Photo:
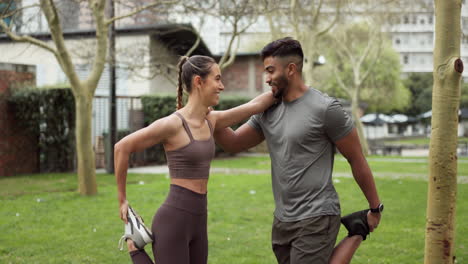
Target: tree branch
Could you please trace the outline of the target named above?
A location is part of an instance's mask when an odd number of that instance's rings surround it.
[[[201,37],[200,34],[197,33],[197,38],[195,42],[190,49],[186,52],[185,56],[190,57],[191,55],[196,49],[199,45],[201,41]]]
[[[174,77],[169,75],[166,71],[159,68],[155,68],[154,66],[159,62],[155,61],[154,64],[149,63],[150,65],[145,64],[143,65],[133,65],[133,63],[132,62],[130,66],[128,65],[124,67],[121,63],[117,68],[126,70],[131,74],[139,78],[147,80],[151,80],[158,76],[162,76],[170,82],[174,87],[177,86],[177,82]],[[161,65],[162,66],[172,70],[175,72],[179,70],[174,66],[169,64],[167,64]],[[144,68],[150,68],[152,72],[147,75],[142,73]]]
[[[255,20],[252,21],[243,28],[242,29],[238,31],[238,35],[243,33],[251,26],[257,21]]]
[[[9,17],[9,15],[6,15],[6,12],[10,9],[13,2],[13,0],[10,0],[8,3],[7,7],[3,10],[1,16],[0,14],[0,18]]]
[[[74,66],[72,60],[65,44],[58,14],[53,0],[40,0],[41,8],[47,20],[51,35],[56,47],[57,51],[55,54],[58,61],[62,68],[62,69],[67,76],[71,84],[73,90],[80,86],[79,85],[80,81],[74,69]]]
[[[347,45],[345,45],[346,41],[339,40],[335,35],[332,35],[332,37],[334,40],[334,41],[345,54],[340,56],[347,56],[353,65],[355,65],[355,58],[353,55],[353,53],[349,50]],[[338,49],[336,50],[338,54],[342,54],[340,51],[340,49]]]
[[[272,16],[274,15],[274,11],[278,12],[276,11],[278,10],[272,10],[266,13],[265,14],[266,17],[270,28],[270,31],[272,35],[272,39],[278,39],[282,33],[281,28],[279,27],[275,27]],[[264,0],[264,7],[267,7],[268,5],[267,0]]]
[[[331,30],[337,22],[339,18],[341,9],[341,1],[343,0],[339,0],[337,1],[336,14],[335,19],[330,23],[328,27],[327,27],[323,30],[320,32],[316,34],[316,38],[317,38],[325,34]]]
[[[209,15],[214,17],[218,17],[219,15],[218,13],[212,12],[210,11],[212,10],[216,10],[215,6],[216,4],[216,2],[213,2],[213,5],[210,6],[206,8],[200,8],[190,5],[186,5],[188,4],[183,3],[183,7],[187,9],[188,10],[198,12]]]
[[[194,35],[195,33],[197,36],[197,38],[195,42],[190,49],[186,52],[185,56],[189,57],[196,49],[199,45],[201,41],[201,37],[199,33],[194,31]],[[204,17],[202,17],[200,23],[199,29],[201,29],[203,26],[205,21]],[[200,33],[200,30],[199,31]]]
[[[108,24],[105,23],[104,11],[105,7],[105,0],[90,0],[90,6],[95,20],[96,26],[96,49],[95,56],[92,68],[89,76],[86,81],[88,87],[92,87],[96,88],[105,66],[107,54],[108,44]],[[91,93],[94,94],[94,89]]]
[[[351,92],[344,83],[340,76],[339,75],[336,68],[334,66],[333,69],[333,73],[335,76],[336,81],[337,79],[338,85],[351,99],[352,95]]]
[[[291,0],[290,3],[290,20],[292,25],[294,29],[294,33],[298,39],[302,39],[300,36],[300,32],[301,32],[299,28],[299,22],[300,24],[298,17],[300,16],[296,13],[300,12],[300,7],[298,7],[297,2],[296,0]]]
[[[360,57],[356,65],[357,68],[360,68],[362,64],[365,60],[369,54],[372,49],[373,39],[374,41],[373,37],[374,33],[372,32],[375,30],[371,30],[371,32],[369,32],[368,41],[365,49],[364,50],[364,51]],[[374,35],[378,35],[378,32],[377,34]]]
[[[9,13],[4,13],[10,8],[12,1],[11,2],[10,0],[9,5],[4,11],[3,14],[0,15],[0,19],[2,18],[6,18],[14,15],[26,9],[34,7],[40,7],[40,5],[38,4],[33,4],[21,7],[14,10]]]
[[[231,38],[228,45],[227,49],[220,60],[218,64],[219,64],[221,69],[224,69],[223,65],[227,60],[230,55],[232,47],[232,45],[234,41],[238,34],[237,29],[237,23],[234,23],[233,26],[233,32],[231,36]]]
[[[373,65],[377,62],[380,57],[382,50],[382,41],[383,40],[379,39],[379,44],[377,48],[377,53],[374,59],[370,65],[369,63],[369,66],[367,70],[364,74],[362,78],[362,83],[364,83],[367,79],[370,74],[370,73],[372,70],[372,65]]]
[[[146,9],[147,9],[160,5],[168,4],[169,5],[177,4],[180,0],[172,0],[174,1],[160,2],[152,3],[137,9],[127,14],[111,18],[105,21],[105,25],[107,26],[116,21],[122,19],[132,16]]]
[[[320,10],[321,10],[323,4],[323,0],[320,0],[319,5],[317,7],[316,11],[313,15],[313,17],[312,21],[311,26],[313,26],[317,25],[318,18],[320,14]]]
[[[220,66],[221,70],[231,65],[232,65],[235,60],[237,52],[239,48],[240,44],[239,35],[238,38],[236,49],[232,51],[231,52],[229,59],[229,60],[222,65]]]
[[[57,50],[56,50],[45,42],[35,38],[28,36],[21,36],[16,34],[12,32],[11,31],[10,27],[1,19],[0,20],[0,26],[7,35],[9,37],[13,40],[19,42],[25,42],[30,43],[46,50],[52,53],[56,56],[58,56]]]

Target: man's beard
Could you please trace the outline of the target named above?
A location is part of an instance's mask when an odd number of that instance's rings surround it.
[[[277,89],[276,92],[274,92],[273,96],[277,99],[281,99],[288,87],[289,83],[288,79],[284,76],[282,76],[278,78],[278,80],[274,83],[274,87],[275,85]]]

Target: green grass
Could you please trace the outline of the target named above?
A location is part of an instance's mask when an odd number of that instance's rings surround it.
[[[370,167],[374,174],[383,173],[395,173],[402,174],[402,176],[407,175],[416,174],[427,175],[429,170],[427,157],[408,157],[386,156],[371,156],[367,158]],[[228,158],[215,160],[212,164],[212,167],[217,168],[249,168],[257,170],[270,170],[271,163],[269,157],[242,157],[240,158]],[[341,155],[337,155],[335,158],[334,172],[343,173],[351,173],[351,171],[348,163]],[[468,160],[467,156],[462,158],[459,158],[458,175],[468,176]]]
[[[387,140],[386,139],[385,144],[394,145],[410,145],[425,146],[429,146],[430,140],[430,138],[426,137],[422,137],[420,138],[410,138],[398,140]],[[458,137],[458,142],[468,142],[468,138],[466,137],[460,137],[459,139]]]
[[[130,263],[128,255],[117,250],[117,243],[123,231],[123,226],[119,218],[114,177],[106,174],[98,176],[99,194],[92,197],[82,197],[76,193],[76,174],[42,174],[0,179],[0,231],[0,263]],[[215,174],[210,177],[209,190],[209,263],[220,264],[230,263],[267,264],[276,263],[271,249],[270,239],[273,205],[270,175],[266,174],[249,175],[245,174]],[[376,183],[381,197],[386,207],[379,229],[362,244],[351,263],[409,263],[423,263],[427,185],[425,180],[406,179],[376,178]],[[127,191],[129,199],[149,224],[153,215],[167,194],[169,182],[165,175],[151,175],[129,174]],[[468,262],[468,225],[468,212],[463,209],[468,207],[468,184],[458,184],[458,192],[456,222],[456,254],[458,263]],[[344,214],[364,208],[367,203],[353,179],[338,176],[335,181]],[[262,167],[269,169],[268,157],[228,159],[214,161],[214,166],[258,169]],[[371,157],[374,173],[392,168],[387,162],[379,161],[377,157]],[[420,170],[411,163],[393,163],[393,171]],[[463,171],[468,163],[459,163]],[[346,235],[342,227],[339,239]]]

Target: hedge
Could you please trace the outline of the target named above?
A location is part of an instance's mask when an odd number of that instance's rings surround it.
[[[40,160],[40,172],[60,172],[73,170],[75,166],[75,138],[74,134],[75,122],[75,112],[74,99],[71,90],[66,88],[59,89],[55,88],[53,89],[40,89],[20,90],[10,97],[9,102],[13,106],[16,117],[20,120],[24,127],[24,129],[28,129],[33,135],[38,137],[38,149]],[[141,98],[143,110],[145,126],[160,118],[170,115],[175,111],[176,96],[164,95],[162,96],[144,96]],[[131,159],[133,165],[143,165],[149,163],[162,163],[166,162],[163,146],[159,144],[148,149],[141,153],[134,154]],[[228,97],[220,100],[220,104],[213,108],[217,110],[222,110],[229,109],[249,101],[249,98],[237,97]],[[121,139],[132,131],[118,131],[118,139]],[[223,151],[218,147],[217,152],[218,154]],[[234,129],[241,125],[232,126]],[[104,133],[104,138],[108,135]]]
[[[171,114],[176,111],[176,97],[171,95],[166,95],[162,96],[145,96],[141,97],[143,107],[144,119],[145,125],[148,125],[154,121],[160,118],[165,117]],[[220,99],[220,100],[218,105],[213,108],[216,110],[224,110],[232,108],[245,103],[251,100],[250,98],[240,97],[228,97]],[[246,121],[240,124],[234,127],[239,126]]]
[[[75,123],[75,112],[74,99],[70,89],[28,89],[16,91],[8,100],[13,107],[16,118],[21,121],[22,126],[38,138],[38,147],[40,172],[56,172],[69,171],[74,169],[75,151],[74,143],[75,139],[74,133]]]

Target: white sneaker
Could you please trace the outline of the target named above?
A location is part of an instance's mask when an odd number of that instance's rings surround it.
[[[119,242],[119,246],[120,250],[123,250],[123,242],[130,238],[133,241],[135,246],[139,249],[143,249],[145,245],[153,242],[152,236],[152,232],[145,226],[142,218],[138,215],[134,209],[128,206],[128,210],[127,217],[128,222],[125,226],[125,233],[121,238]]]

